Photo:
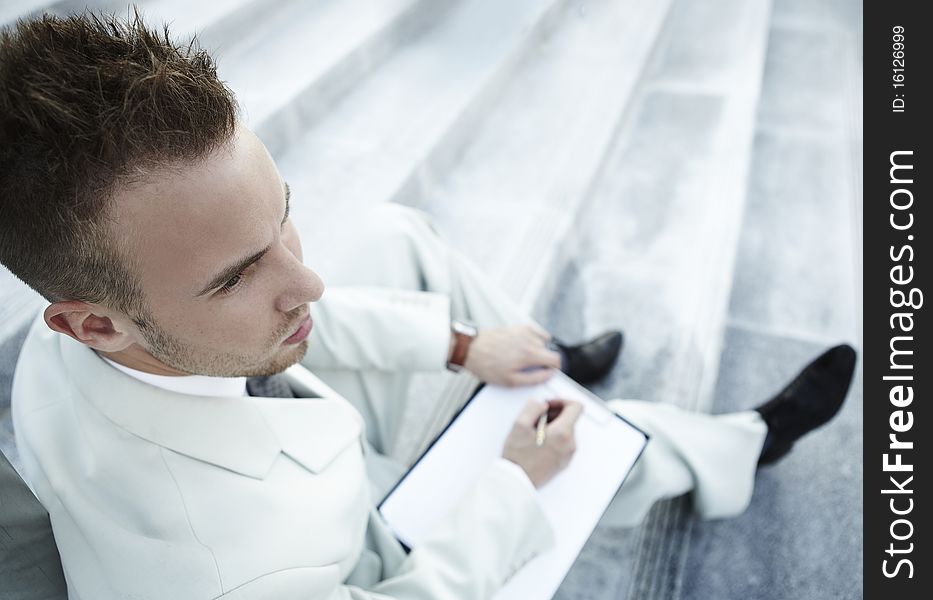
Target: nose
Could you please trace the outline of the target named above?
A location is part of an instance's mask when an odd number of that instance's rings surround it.
[[[277,309],[283,313],[287,313],[304,304],[317,301],[322,297],[325,287],[324,283],[317,273],[303,264],[301,258],[286,252],[287,267],[283,275],[284,279],[283,290],[279,295]]]
[[[312,302],[317,302],[323,295],[325,289],[325,285],[323,281],[317,273],[310,269],[308,270],[313,276],[316,281],[316,288],[315,294],[313,297]]]

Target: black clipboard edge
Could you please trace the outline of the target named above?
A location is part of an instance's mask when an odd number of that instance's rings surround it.
[[[409,475],[460,416],[466,408],[486,385],[484,382],[480,382],[475,389],[442,430],[437,435],[406,472],[386,493],[376,506],[381,515],[381,508],[384,503]],[[627,480],[632,471],[644,452],[651,437],[648,433],[624,417],[606,407],[606,410],[643,435],[645,440],[634,462],[632,467],[623,479],[619,486],[621,488]],[[605,405],[607,402],[584,387],[576,384],[585,393]],[[406,553],[411,553],[411,548],[401,540],[396,538],[399,543]]]

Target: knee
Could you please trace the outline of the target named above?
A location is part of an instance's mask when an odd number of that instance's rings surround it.
[[[444,245],[428,214],[420,210],[394,203],[382,203],[372,209],[365,219],[363,241],[371,259],[393,263],[400,260],[422,269],[425,258],[435,259],[441,256]]]
[[[627,399],[615,399],[607,401],[607,405],[610,410],[649,434],[652,433],[653,426],[652,414],[658,414],[658,411],[667,411],[670,407],[666,404],[648,401]]]
[[[428,277],[428,271],[435,275],[433,265],[441,254],[438,238],[427,214],[415,209],[392,203],[383,203],[368,209],[358,216],[354,229],[352,240],[334,253],[337,257],[334,278],[338,284],[375,285],[406,289],[429,289],[428,278],[436,284],[437,277]]]

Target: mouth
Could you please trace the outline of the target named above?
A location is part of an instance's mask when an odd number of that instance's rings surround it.
[[[309,313],[302,321],[294,332],[288,338],[283,341],[284,344],[296,344],[304,340],[309,334],[313,325],[312,319]]]

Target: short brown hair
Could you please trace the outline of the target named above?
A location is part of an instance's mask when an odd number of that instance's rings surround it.
[[[182,45],[171,40],[166,26],[161,31],[149,29],[137,14],[127,18],[87,13],[65,17],[46,15],[0,30],[0,260],[12,273],[51,302],[76,299],[105,305],[131,315],[148,314],[133,264],[108,233],[107,223],[112,195],[116,187],[134,182],[142,172],[201,159],[233,137],[238,109],[232,92],[218,79],[213,59],[194,41]]]

